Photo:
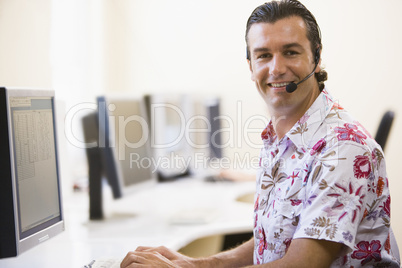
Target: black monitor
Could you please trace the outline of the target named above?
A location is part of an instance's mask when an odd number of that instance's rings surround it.
[[[219,98],[212,98],[205,101],[205,106],[207,110],[208,119],[210,123],[211,127],[208,133],[208,140],[210,147],[210,157],[219,159],[223,157],[223,150],[222,130],[220,118],[221,118],[220,103]]]
[[[94,220],[99,219],[103,219],[107,216],[103,212],[102,181],[104,177],[112,189],[113,197],[116,199],[156,184],[156,177],[151,153],[146,108],[143,99],[133,98],[127,97],[123,98],[119,97],[102,96],[97,98],[98,110],[94,113],[88,115],[83,118],[84,137],[87,144],[92,144],[86,149],[87,153],[89,169],[90,219]]]
[[[0,191],[0,258],[16,256],[33,247],[64,231],[64,216],[62,210],[61,187],[58,163],[55,118],[55,100],[53,91],[12,89],[0,88]]]

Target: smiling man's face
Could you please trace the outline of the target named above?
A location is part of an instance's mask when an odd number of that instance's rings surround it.
[[[293,16],[279,20],[274,23],[256,23],[251,26],[247,36],[248,46],[250,53],[250,57],[249,64],[251,72],[251,78],[256,84],[257,89],[267,104],[272,115],[280,116],[288,114],[289,112],[303,115],[311,105],[320,93],[317,81],[314,76],[311,77],[299,85],[297,90],[292,93],[286,92],[286,85],[292,82],[298,83],[312,72],[315,66],[315,58],[311,50],[310,42],[307,37],[307,31],[306,26],[302,18],[297,16]],[[321,70],[318,65],[315,73]]]

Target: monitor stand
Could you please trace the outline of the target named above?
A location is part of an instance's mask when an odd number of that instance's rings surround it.
[[[103,175],[101,164],[102,162],[100,148],[98,147],[91,148],[86,148],[87,153],[89,172],[89,216],[90,220],[100,220],[104,219],[102,189],[102,173]]]

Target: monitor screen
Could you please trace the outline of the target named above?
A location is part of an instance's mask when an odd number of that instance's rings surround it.
[[[59,172],[58,167],[55,119],[54,91],[6,89],[1,87],[0,91],[1,111],[0,115],[1,119],[1,176],[2,180],[0,188],[1,202],[1,246],[0,251],[1,257],[15,256],[59,233],[64,230]],[[2,230],[11,230],[7,234]]]

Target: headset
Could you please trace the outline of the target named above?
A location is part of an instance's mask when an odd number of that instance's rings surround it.
[[[320,57],[320,48],[319,46],[316,50],[315,55],[315,66],[312,72],[307,76],[299,82],[297,83],[292,82],[286,86],[286,90],[289,94],[290,93],[294,92],[297,88],[298,85],[305,81],[313,75],[319,63]]]

